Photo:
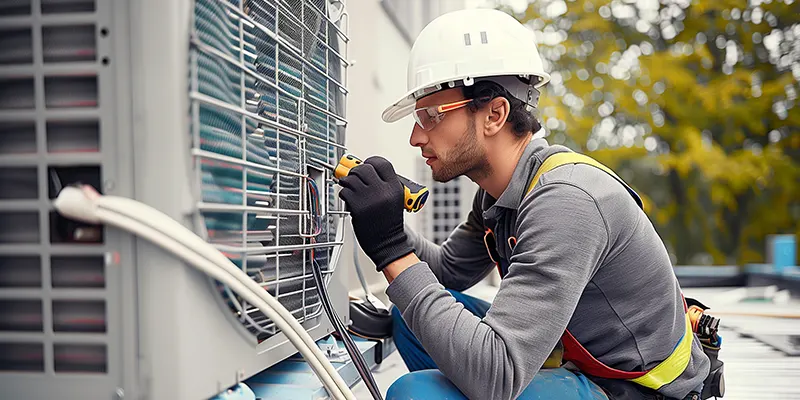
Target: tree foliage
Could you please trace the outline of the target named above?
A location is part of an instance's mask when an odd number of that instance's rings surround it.
[[[729,0],[543,0],[532,2],[524,13],[516,16],[536,32],[542,55],[553,78],[541,101],[542,119],[551,142],[564,144],[593,156],[618,171],[645,199],[648,213],[677,263],[721,264],[763,262],[765,236],[776,233],[800,233],[800,111],[796,108],[800,77],[800,1],[782,0],[740,2]]]

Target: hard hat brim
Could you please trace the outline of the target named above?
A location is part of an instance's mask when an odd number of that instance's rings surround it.
[[[395,122],[409,115],[413,112],[416,102],[413,96],[414,91],[410,91],[408,94],[384,110],[382,114],[382,118],[384,122],[391,123]]]
[[[414,94],[425,87],[420,87],[409,91],[402,97],[383,111],[382,116],[383,121],[389,123],[395,122],[409,115],[413,112],[416,102]],[[534,85],[538,89],[547,84],[550,80],[550,75],[546,73],[531,74],[539,77],[539,81]],[[464,77],[455,77],[442,82],[438,82],[434,84],[426,85],[428,87],[445,84],[446,83],[466,78]],[[476,76],[475,78],[490,76],[519,75],[525,74],[511,74],[497,73],[495,74],[488,74],[484,76]],[[443,86],[442,90],[446,89]]]

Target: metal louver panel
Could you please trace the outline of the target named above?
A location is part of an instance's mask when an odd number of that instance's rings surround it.
[[[342,243],[341,206],[334,193],[330,172],[319,168],[314,160],[334,165],[343,150],[345,126],[345,51],[347,40],[334,7],[323,0],[240,1],[195,0],[194,5],[190,60],[191,130],[199,231],[275,297],[302,322],[317,320],[322,311],[311,272],[311,262],[319,263],[327,278],[335,270],[335,254]],[[219,283],[217,288],[231,310],[246,328],[261,341],[278,333],[273,322]],[[310,205],[308,198],[312,190],[318,192],[319,206]]]
[[[94,0],[11,0],[0,2],[0,138],[0,239],[0,380],[0,385],[6,389],[8,382],[20,382],[19,375],[32,379],[56,376],[89,386],[88,381],[105,391],[113,375],[109,344],[118,330],[109,314],[109,299],[117,295],[113,281],[105,267],[103,254],[108,250],[106,232],[100,227],[74,223],[55,214],[51,202],[62,186],[80,181],[100,189],[106,164],[101,143],[100,85],[101,65],[98,47],[99,27],[106,14],[97,10]]]
[[[327,172],[316,166],[315,160],[334,163],[342,153],[345,127],[346,43],[339,0],[289,1],[161,0],[0,0],[0,189],[0,385],[4,398],[68,399],[131,398],[209,398],[228,387],[291,356],[297,351],[268,320],[225,288],[171,255],[123,230],[76,223],[58,215],[51,204],[63,186],[81,182],[95,187],[100,193],[137,199],[196,229],[294,313],[314,340],[330,334],[332,327],[321,315],[311,270],[312,258],[323,268],[338,313],[347,315],[343,271],[334,271],[342,239],[342,210]],[[188,199],[192,220],[186,221]]]

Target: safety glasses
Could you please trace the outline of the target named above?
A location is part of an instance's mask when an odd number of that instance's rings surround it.
[[[415,109],[413,114],[416,122],[424,131],[429,131],[435,127],[444,117],[446,112],[453,111],[464,107],[468,105],[476,99],[468,99],[442,105],[432,106]],[[477,100],[488,101],[491,97],[482,97]]]

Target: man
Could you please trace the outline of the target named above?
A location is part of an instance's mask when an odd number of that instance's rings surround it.
[[[604,167],[579,160],[552,167],[544,162],[576,154],[531,136],[541,128],[532,113],[538,102],[538,89],[549,81],[538,54],[532,32],[507,15],[494,10],[468,10],[449,13],[431,22],[420,34],[411,51],[408,75],[410,92],[383,113],[388,123],[413,113],[416,121],[409,143],[420,149],[436,180],[444,182],[465,174],[480,186],[469,216],[440,247],[403,228],[403,190],[389,161],[373,156],[341,180],[341,197],[347,205],[359,243],[390,282],[387,292],[394,305],[396,344],[411,372],[390,387],[388,398],[448,398],[497,399],[527,398],[586,399],[691,398],[701,392],[710,363],[691,331],[682,295],[664,246],[630,188]],[[459,293],[478,282],[497,267],[504,278],[492,305]],[[577,369],[542,366],[560,342]]]

